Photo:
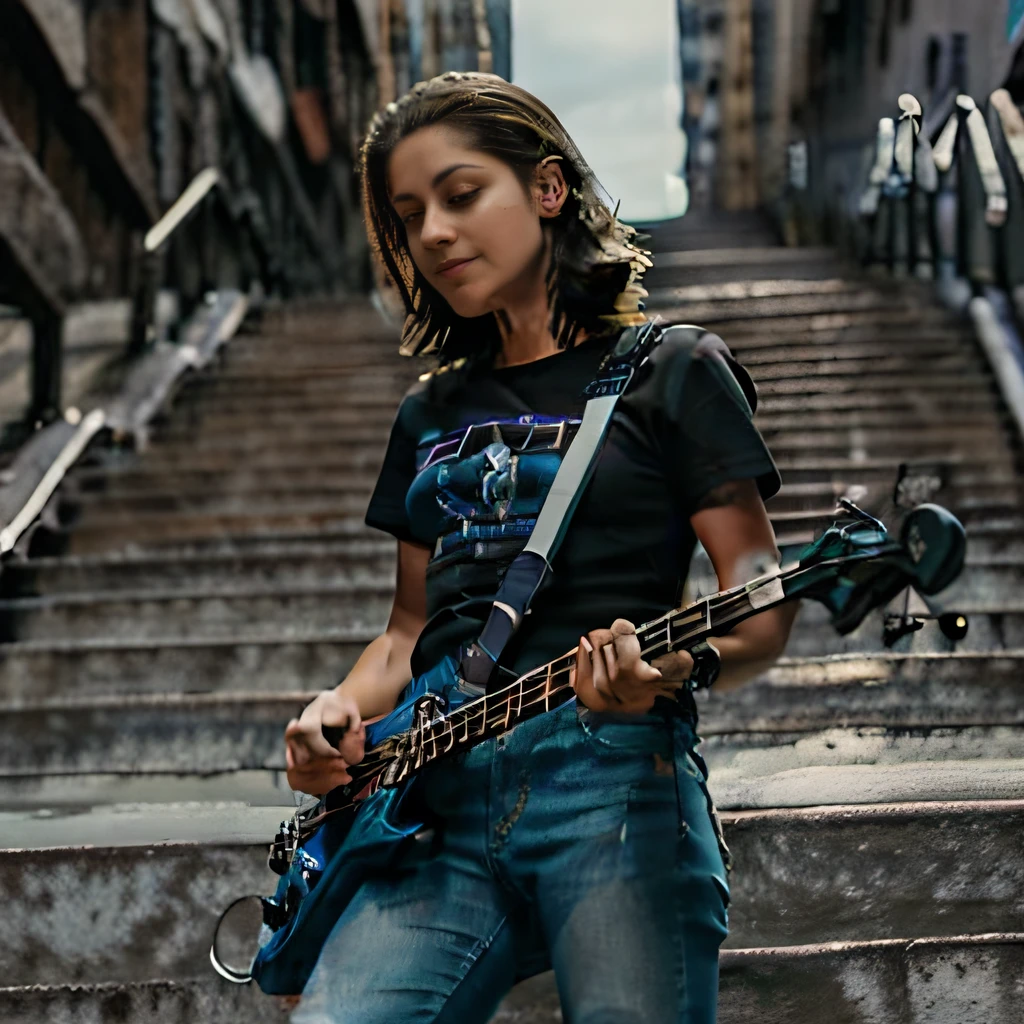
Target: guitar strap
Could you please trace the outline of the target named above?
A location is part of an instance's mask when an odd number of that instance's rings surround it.
[[[462,648],[461,668],[463,681],[485,689],[508,642],[521,624],[535,595],[552,574],[551,564],[566,534],[570,521],[595,467],[617,403],[635,374],[661,339],[662,332],[652,320],[638,327],[627,328],[602,363],[597,375],[581,394],[587,399],[580,426],[561,462],[527,544],[511,564],[502,581],[483,629],[477,641]]]

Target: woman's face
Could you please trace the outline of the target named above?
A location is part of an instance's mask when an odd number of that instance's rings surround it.
[[[540,218],[558,214],[550,208],[557,188],[544,178],[559,180],[564,193],[564,180],[556,164],[545,165],[542,178],[529,196],[510,167],[499,159],[466,146],[459,133],[440,124],[415,131],[396,145],[388,162],[388,187],[393,207],[405,226],[409,253],[420,272],[461,317],[476,317],[527,299],[535,288],[543,289],[545,242]],[[445,272],[445,265],[458,259],[467,261]]]

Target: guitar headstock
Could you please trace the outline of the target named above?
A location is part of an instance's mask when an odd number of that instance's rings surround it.
[[[801,595],[820,601],[832,612],[834,627],[843,635],[855,629],[870,611],[886,604],[908,586],[926,595],[935,594],[953,582],[962,570],[966,548],[965,530],[959,520],[943,507],[929,503],[919,505],[909,512],[901,526],[899,540],[892,538],[884,524],[844,498],[839,504],[849,515],[849,520],[836,522],[799,554],[799,567],[808,571],[800,586]]]

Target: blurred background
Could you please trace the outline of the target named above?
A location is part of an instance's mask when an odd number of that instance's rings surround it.
[[[735,695],[701,694],[703,749],[737,866],[722,972],[723,1023],[1019,1024],[1024,978],[1024,541],[1021,462],[1024,409],[1024,0],[134,0],[6,0],[0,4],[0,679],[0,1018],[8,1022],[283,1021],[280,1005],[215,977],[206,961],[214,919],[236,894],[273,891],[265,847],[294,802],[283,776],[282,726],[320,689],[336,684],[386,622],[394,588],[395,544],[361,522],[398,401],[425,365],[398,357],[394,297],[370,260],[353,168],[369,116],[418,81],[449,70],[490,70],[535,91],[559,116],[628,221],[650,234],[647,311],[719,332],[759,386],[758,423],[785,481],[768,507],[779,544],[796,551],[835,519],[837,499],[846,497],[896,530],[912,505],[933,500],[954,511],[968,529],[967,568],[948,592],[928,600],[911,590],[841,638],[820,606],[806,603],[779,664]],[[515,990],[495,1020],[533,1023],[561,1019],[550,976]],[[699,548],[686,581],[689,598],[714,592],[718,582]]]

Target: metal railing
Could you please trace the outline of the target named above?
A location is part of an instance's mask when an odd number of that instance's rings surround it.
[[[286,291],[286,283],[281,267],[269,243],[259,200],[251,190],[234,193],[220,171],[212,166],[200,171],[162,217],[146,234],[143,239],[139,283],[134,295],[129,346],[131,352],[138,355],[154,341],[154,316],[156,300],[163,274],[163,252],[177,232],[208,205],[207,201],[216,198],[238,231],[247,238],[259,263],[259,274],[266,291]],[[213,233],[207,219],[203,226],[205,238],[198,248],[201,253],[206,253]],[[213,287],[212,275],[208,268],[204,268],[203,291]]]
[[[862,256],[866,265],[959,287],[963,302],[974,323],[1009,409],[1024,437],[1024,355],[1019,332],[1024,320],[1024,118],[1007,91],[1000,88],[981,107],[967,94],[955,93],[938,105],[938,115],[925,118],[919,101],[908,93],[899,98],[900,117],[880,119],[875,146],[875,159],[860,199],[860,213],[864,227]]]

